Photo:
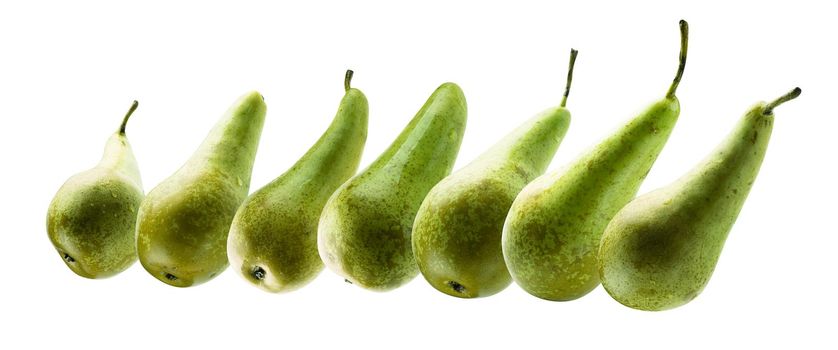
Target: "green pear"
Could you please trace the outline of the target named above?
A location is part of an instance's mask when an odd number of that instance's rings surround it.
[[[229,260],[234,269],[248,281],[268,292],[284,292],[297,289],[307,284],[319,274],[323,267],[317,248],[317,228],[320,215],[326,202],[333,192],[357,171],[367,135],[368,109],[367,99],[361,91],[350,87],[352,71],[348,70],[345,81],[346,91],[331,125],[303,157],[286,172],[247,198],[237,212],[232,224],[227,245]]]
[[[466,123],[467,108],[465,98],[460,88],[455,83],[446,83],[439,86],[394,142],[367,168],[341,186],[329,199],[321,216],[318,229],[318,243],[319,253],[325,264],[349,282],[370,290],[383,291],[394,289],[408,282],[419,273],[411,248],[411,233],[416,212],[428,191],[439,181],[450,173],[459,150]]]
[[[773,108],[798,96],[802,90],[796,89],[771,103],[760,102],[749,109],[725,140],[697,166],[672,184],[636,198],[618,212],[605,230],[599,251],[600,275],[604,288],[614,299],[627,306],[637,309],[655,311],[674,308],[690,302],[704,289],[714,270],[725,241],[755,181],[767,149],[774,122]]]
[[[139,105],[135,100],[124,118],[118,131],[113,134],[107,142],[103,156],[98,164],[93,168],[70,177],[59,189],[49,206],[47,218],[47,229],[50,240],[67,266],[74,272],[80,276],[93,279],[110,277],[124,271],[136,261],[136,251],[134,243],[134,233],[138,208],[143,198],[143,191],[138,166],[125,133],[127,121]]]
[[[556,301],[568,301],[584,296],[599,284],[597,254],[600,238],[608,222],[619,209],[633,198],[666,142],[679,116],[680,105],[675,93],[686,63],[688,29],[686,21],[681,21],[681,48],[678,71],[665,98],[655,102],[615,132],[562,169],[544,175],[534,180],[522,190],[513,203],[506,220],[502,240],[502,249],[509,272],[516,283],[529,293],[540,298]]]
[[[226,245],[231,222],[239,206],[248,194],[251,172],[266,112],[263,96],[257,92],[251,92],[238,99],[215,126],[192,157],[176,172],[150,191],[140,207],[137,222],[137,248],[140,262],[150,274],[161,281],[173,286],[186,287],[201,284],[220,274],[228,265]]]
[[[456,297],[469,298],[489,296],[501,291],[511,283],[511,278],[505,265],[501,247],[501,237],[504,219],[517,194],[526,184],[545,171],[569,127],[570,113],[565,107],[577,51],[572,49],[565,94],[560,106],[548,108],[522,124],[469,164],[443,180],[430,191],[419,210],[414,224],[412,241],[413,251],[420,270],[426,280],[437,290]]]

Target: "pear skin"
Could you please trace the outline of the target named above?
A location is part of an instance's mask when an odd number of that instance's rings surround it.
[[[297,289],[307,284],[321,272],[324,266],[317,250],[317,228],[321,212],[331,194],[356,172],[361,158],[367,134],[368,112],[368,101],[360,90],[350,87],[352,71],[348,70],[345,81],[346,91],[331,125],[314,145],[286,172],[248,197],[239,209],[233,221],[228,240],[228,256],[233,269],[254,285],[269,292],[285,292]]]
[[[618,212],[605,230],[599,251],[600,275],[604,288],[614,299],[625,305],[636,309],[654,311],[670,309],[683,305],[694,299],[706,286],[714,270],[725,241],[755,181],[766,152],[774,121],[773,107],[799,96],[801,89],[797,89],[769,104],[761,102],[752,107],[741,119],[736,127],[718,147],[689,172],[672,184],[636,198]]]
[[[125,132],[125,128],[128,120],[139,104],[135,100],[117,132],[112,135],[107,142],[102,160],[93,168],[75,175],[68,179],[61,187],[50,204],[47,217],[47,229],[50,240],[67,266],[79,276],[94,279],[110,277],[124,271],[137,260],[134,238],[137,211],[143,198],[142,184],[137,164]]]
[[[503,253],[512,278],[522,289],[539,298],[555,301],[567,301],[583,297],[599,284],[597,253],[601,236],[607,224],[620,208],[632,199],[666,143],[680,113],[680,105],[675,92],[684,70],[686,59],[688,27],[686,21],[681,21],[681,48],[679,68],[666,96],[655,102],[615,132],[565,167],[537,178],[524,188],[514,201],[506,219],[502,240]]]
[[[137,250],[141,264],[153,276],[163,282],[176,287],[189,287],[208,281],[222,272],[228,265],[226,244],[231,222],[239,206],[248,194],[252,168],[266,112],[263,96],[257,92],[250,92],[237,100],[222,117],[190,159],[176,172],[149,192],[140,207],[137,222]]]
[[[424,197],[436,183],[449,174],[456,159],[466,124],[467,106],[462,90],[455,83],[446,83],[438,87],[393,143],[367,168],[341,186],[329,199],[321,216],[318,229],[318,243],[319,253],[325,265],[349,282],[369,290],[380,291],[392,290],[412,280],[419,272],[411,249],[411,234],[415,215]]]
[[[525,185],[545,171],[569,127],[570,113],[565,107],[577,51],[572,49],[564,98],[560,106],[550,108],[538,114],[518,127],[468,165],[444,179],[432,189],[423,202],[416,217],[413,230],[412,247],[420,270],[426,280],[439,291],[456,297],[467,298],[485,297],[498,293],[511,283],[511,278],[506,268],[501,248],[501,235],[506,214],[517,194]]]

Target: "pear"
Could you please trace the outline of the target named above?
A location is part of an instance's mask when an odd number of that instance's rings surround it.
[[[653,311],[675,308],[691,301],[704,289],[714,270],[725,241],[753,185],[765,155],[773,127],[774,117],[773,108],[796,97],[802,92],[798,87],[771,103],[760,102],[750,108],[723,142],[701,162],[690,171],[672,184],[636,198],[618,212],[605,230],[599,251],[600,275],[604,288],[614,299],[627,306],[637,309]]]
[[[143,197],[143,191],[138,166],[125,132],[127,121],[139,105],[135,100],[124,118],[119,129],[108,139],[103,156],[98,164],[93,168],[70,177],[59,189],[49,206],[47,218],[47,229],[50,240],[67,266],[79,276],[93,279],[110,277],[124,271],[136,261],[136,252],[134,238],[137,210]]]
[[[230,230],[227,247],[229,260],[234,269],[249,282],[269,292],[283,292],[295,290],[307,284],[319,274],[323,267],[317,248],[317,226],[322,209],[333,192],[357,171],[367,135],[368,107],[367,99],[361,91],[350,86],[353,71],[348,69],[345,80],[345,94],[330,126],[315,144],[286,172],[247,198],[236,214]]]
[[[411,233],[416,212],[425,196],[435,184],[450,173],[459,150],[466,123],[467,106],[462,90],[455,83],[445,83],[438,87],[393,143],[367,168],[341,186],[329,199],[321,216],[318,229],[318,247],[320,256],[328,267],[349,282],[370,290],[385,291],[394,289],[408,282],[419,273],[411,248]]]
[[[432,189],[423,202],[416,217],[413,230],[412,247],[420,270],[426,280],[439,291],[456,297],[471,298],[490,296],[501,291],[511,283],[511,278],[506,268],[501,248],[501,238],[503,223],[510,206],[518,193],[526,184],[545,171],[569,127],[570,113],[565,107],[577,51],[572,49],[565,94],[560,106],[548,108],[519,126],[465,167],[444,179]]]
[[[238,207],[248,194],[251,172],[266,112],[263,96],[257,92],[250,92],[237,100],[223,116],[190,159],[176,172],[151,190],[141,204],[137,220],[137,250],[141,264],[152,276],[172,286],[185,287],[201,284],[221,273],[228,265],[226,245],[231,222]]]
[[[562,169],[541,176],[525,187],[514,201],[506,219],[502,239],[503,254],[513,280],[528,293],[540,298],[556,301],[568,301],[584,296],[599,284],[597,254],[600,238],[608,222],[619,209],[633,198],[666,142],[679,116],[680,105],[675,93],[686,64],[688,29],[686,21],[680,21],[681,49],[677,73],[665,97],[655,102],[615,132]]]

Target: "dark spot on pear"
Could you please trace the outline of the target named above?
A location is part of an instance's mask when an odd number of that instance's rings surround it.
[[[258,266],[254,266],[251,272],[251,274],[255,280],[262,280],[264,279],[266,275],[266,271],[262,268]]]
[[[526,171],[521,167],[517,165],[516,165],[514,169],[514,170],[521,178],[528,179],[529,177],[527,171]]]
[[[448,281],[447,284],[450,287],[455,291],[458,293],[464,293],[466,289],[465,286],[464,286],[459,283],[455,281]]]
[[[169,273],[165,273],[165,278],[170,281],[174,281],[179,280],[177,279],[179,278],[174,275]]]
[[[71,263],[75,262],[75,259],[68,254],[67,253],[63,253],[62,257],[67,263]]]

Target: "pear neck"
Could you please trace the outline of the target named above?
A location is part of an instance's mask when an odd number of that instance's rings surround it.
[[[189,161],[190,167],[195,168],[213,167],[230,176],[235,177],[235,181],[248,185],[266,112],[266,107],[260,94],[254,92],[239,99],[224,115],[216,124]]]
[[[105,147],[103,155],[97,167],[108,169],[115,171],[121,172],[133,179],[140,185],[140,178],[138,166],[130,145],[124,134],[116,131],[108,140]]]
[[[685,208],[695,213],[707,213],[708,208],[714,213],[733,213],[733,215],[709,215],[715,218],[735,218],[742,206],[757,176],[767,150],[774,123],[766,120],[761,106],[755,106],[742,117],[734,128],[718,145],[715,149],[671,186],[678,189],[679,196],[693,208]],[[716,234],[726,235],[727,231]],[[707,193],[720,194],[708,196]],[[725,225],[733,225],[731,221]]]
[[[475,167],[496,169],[509,167],[530,181],[544,172],[552,159],[568,128],[571,114],[563,107],[553,107],[538,114],[519,126],[482,154],[473,163]]]

